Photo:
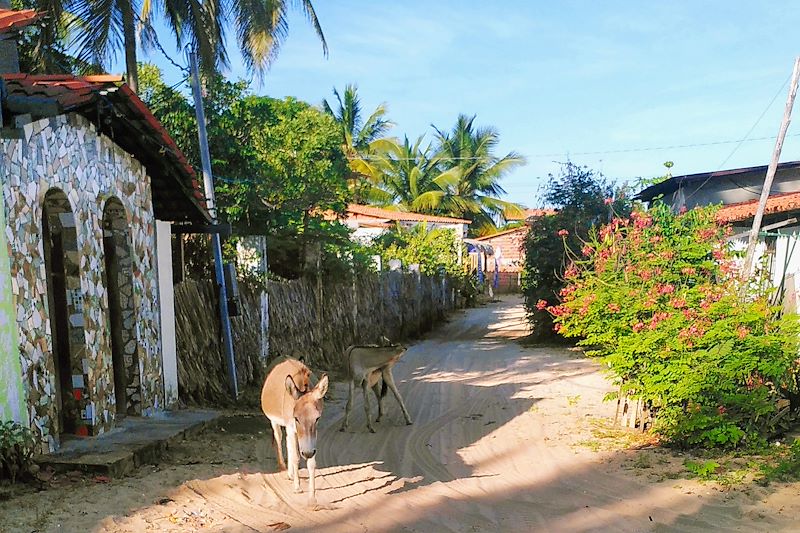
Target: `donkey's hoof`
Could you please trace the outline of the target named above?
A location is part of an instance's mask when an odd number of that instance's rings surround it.
[[[413,421],[409,419],[409,420],[406,421],[406,425],[412,425],[413,423]]]
[[[295,487],[294,489],[294,493],[299,494],[303,492],[302,488],[300,487]]]
[[[376,433],[375,429],[372,427],[368,427],[369,431],[372,433]]]
[[[339,430],[340,432],[344,432],[346,429],[343,425]]]

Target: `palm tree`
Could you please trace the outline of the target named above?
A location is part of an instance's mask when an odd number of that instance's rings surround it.
[[[240,50],[248,69],[262,76],[275,58],[281,45],[288,35],[288,2],[284,0],[259,1],[255,0],[235,0],[229,3],[218,0],[163,0],[163,3],[150,0],[75,0],[74,7],[76,16],[83,21],[81,36],[77,41],[81,60],[106,66],[114,53],[120,49],[124,50],[128,84],[135,92],[138,88],[136,35],[137,25],[143,30],[143,45],[155,43],[156,36],[151,24],[153,15],[161,12],[175,37],[178,49],[188,45],[197,51],[204,72],[211,73],[228,64],[225,37],[226,30],[231,26],[235,29]],[[327,44],[312,4],[310,0],[297,0],[296,4],[306,16],[322,42],[324,55],[328,53]],[[71,0],[55,0],[67,5]]]
[[[510,152],[501,158],[493,154],[500,139],[495,128],[474,128],[474,118],[461,114],[451,132],[444,132],[435,127],[438,144],[435,156],[442,171],[433,181],[431,189],[419,195],[412,204],[413,210],[433,212],[473,220],[473,229],[480,233],[496,229],[496,221],[510,215],[520,215],[522,210],[517,204],[500,199],[505,192],[499,182],[510,170],[525,164],[525,158],[516,152]]]
[[[394,139],[379,139],[371,143],[371,159],[358,159],[356,167],[360,173],[368,177],[369,186],[367,198],[370,202],[384,207],[406,211],[418,211],[414,207],[418,198],[431,189],[435,180],[441,173],[438,159],[433,153],[430,144],[423,146],[424,136],[419,136],[413,144],[406,135],[402,144]]]
[[[379,104],[369,117],[364,121],[362,115],[361,104],[356,85],[347,84],[342,97],[335,87],[332,91],[336,99],[336,109],[333,109],[328,100],[323,100],[322,106],[324,111],[334,118],[341,129],[343,150],[349,161],[350,173],[349,178],[356,202],[369,195],[370,184],[369,180],[373,172],[369,168],[371,156],[377,155],[378,147],[372,144],[382,138],[394,124],[385,118],[387,112],[386,103]]]

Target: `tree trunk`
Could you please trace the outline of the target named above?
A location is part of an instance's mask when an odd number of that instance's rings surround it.
[[[122,11],[123,25],[124,43],[128,86],[136,93],[138,92],[138,72],[136,50],[136,46],[135,23],[134,19],[133,6],[131,0],[123,0],[121,3]]]

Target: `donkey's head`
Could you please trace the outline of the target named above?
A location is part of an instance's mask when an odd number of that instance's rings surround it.
[[[317,424],[322,414],[323,408],[323,399],[328,389],[328,377],[325,373],[315,387],[307,392],[301,391],[291,376],[287,376],[285,382],[287,391],[295,400],[293,415],[298,439],[299,451],[304,458],[311,459],[316,454]]]

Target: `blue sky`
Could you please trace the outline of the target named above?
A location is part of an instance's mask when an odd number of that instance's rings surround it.
[[[476,124],[495,126],[502,137],[499,152],[520,151],[529,162],[502,181],[510,199],[535,208],[541,204],[539,193],[548,173],[558,171],[558,161],[572,160],[603,172],[610,179],[621,181],[664,174],[663,161],[674,160],[673,175],[769,163],[775,140],[737,142],[748,134],[750,139],[776,136],[782,115],[794,56],[800,54],[800,10],[792,2],[711,1],[707,2],[537,1],[473,2],[315,0],[314,4],[330,48],[330,58],[324,59],[319,41],[300,13],[292,14],[289,35],[275,64],[261,83],[254,81],[252,91],[274,97],[293,96],[317,104],[348,83],[356,83],[366,111],[385,101],[391,118],[396,124],[392,135],[432,138],[430,124],[449,129],[459,113],[477,114]],[[791,127],[780,161],[800,160],[800,129]],[[168,81],[178,81],[177,74],[156,51],[141,57],[163,67]],[[249,79],[234,50],[229,77]],[[686,145],[706,145],[654,150],[644,149]],[[160,40],[171,43],[168,32]]]

